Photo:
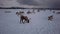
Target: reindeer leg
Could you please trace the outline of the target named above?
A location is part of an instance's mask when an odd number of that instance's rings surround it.
[[[24,24],[23,20],[21,20],[23,24]]]
[[[20,24],[22,20],[20,18]]]
[[[23,24],[25,24],[25,20],[23,20]]]
[[[29,23],[29,20],[26,20],[26,23]]]
[[[29,23],[29,20],[27,20],[27,23]]]

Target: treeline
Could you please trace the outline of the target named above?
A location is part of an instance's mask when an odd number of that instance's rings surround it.
[[[60,8],[29,8],[17,7],[0,7],[0,9],[34,9],[45,10],[60,10]]]
[[[28,9],[28,8],[16,7],[0,7],[0,9]]]

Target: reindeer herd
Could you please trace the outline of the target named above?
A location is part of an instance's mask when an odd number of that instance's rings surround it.
[[[29,23],[29,21],[28,17],[23,15],[24,14],[23,10],[22,12],[16,12],[16,15],[20,17],[20,23],[24,23],[22,24],[26,23],[24,22]],[[30,11],[29,13],[31,13]]]
[[[22,24],[26,23],[30,23],[30,21],[31,17],[30,20],[28,16],[26,16],[22,15],[26,12],[22,11],[18,11],[20,12],[16,12],[16,15],[20,17],[20,23],[24,23]],[[53,15],[49,16],[48,15],[48,20],[52,21],[53,17]],[[33,12],[29,11],[28,10],[27,14],[31,14],[34,13],[35,14],[34,10]],[[55,11],[52,12],[55,13]],[[59,11],[58,14],[60,13]]]
[[[31,18],[27,17],[29,16],[24,16],[25,12],[23,11],[18,11],[20,12],[16,12],[16,15],[20,17],[20,23],[24,23],[22,24],[26,23],[24,22],[29,23]],[[35,14],[34,10],[33,12],[29,11],[28,10],[27,14],[31,14],[34,13]]]

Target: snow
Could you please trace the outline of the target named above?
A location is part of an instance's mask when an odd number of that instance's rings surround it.
[[[30,18],[31,18],[30,21],[30,23],[20,24],[19,20],[20,18],[15,14],[16,12],[22,10],[20,9],[0,9],[0,34],[60,34],[60,15],[58,14],[51,13],[53,12],[48,10],[43,11],[45,10],[40,10],[40,12],[34,11],[37,13],[33,14],[35,13],[31,14],[26,14],[26,13],[28,10],[28,9],[23,10],[25,11],[25,16],[26,15]],[[48,16],[50,16],[51,15],[55,16],[54,17],[53,21],[48,21]],[[5,11],[11,11],[11,13],[5,13]],[[32,10],[31,9],[31,11],[32,11]],[[55,9],[55,11],[56,11],[56,10]]]

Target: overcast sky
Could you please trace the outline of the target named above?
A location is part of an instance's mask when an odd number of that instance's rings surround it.
[[[0,7],[14,7],[12,6],[17,7],[31,7],[29,8],[36,7],[60,7],[60,2],[59,4],[60,0],[0,0]]]

